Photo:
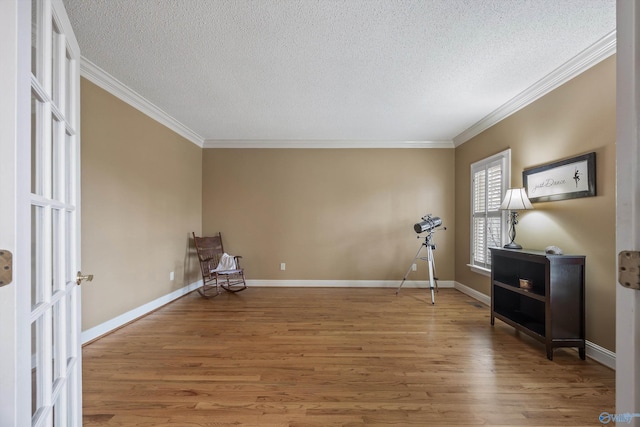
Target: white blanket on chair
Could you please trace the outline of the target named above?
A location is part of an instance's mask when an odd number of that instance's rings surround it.
[[[220,259],[219,263],[215,271],[220,272],[226,271],[229,270],[235,270],[236,268],[236,264],[235,257],[224,252]]]

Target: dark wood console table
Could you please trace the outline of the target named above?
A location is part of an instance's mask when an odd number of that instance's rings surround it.
[[[545,344],[548,359],[552,361],[554,348],[562,347],[578,347],[580,359],[585,359],[585,256],[569,255],[550,255],[542,251],[490,248],[492,258],[491,281],[491,325],[495,324],[495,317]],[[520,279],[529,279],[533,286],[531,290],[520,288]]]

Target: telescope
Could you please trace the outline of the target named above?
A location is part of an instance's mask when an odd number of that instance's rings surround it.
[[[419,234],[426,231],[431,231],[436,228],[442,225],[442,221],[440,217],[433,217],[429,214],[422,217],[422,221],[418,223],[414,224],[414,231]]]
[[[442,225],[442,221],[440,217],[433,217],[432,214],[427,214],[421,218],[421,222],[414,224],[414,231],[419,234],[424,232],[428,232],[413,261],[420,260],[428,261],[429,277],[429,286],[431,293],[431,300],[432,304],[435,304],[435,296],[434,291],[437,291],[437,279],[435,276],[435,263],[433,255],[433,250],[435,250],[436,246],[433,242],[434,229]],[[396,295],[405,282],[410,272],[416,264],[412,263],[405,275],[400,285],[396,291]],[[427,252],[427,256],[420,256],[420,252],[424,247]]]

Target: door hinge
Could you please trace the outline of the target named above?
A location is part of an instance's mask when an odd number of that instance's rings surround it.
[[[621,251],[618,256],[618,280],[621,285],[633,289],[640,290],[640,251]]]
[[[7,250],[0,250],[0,287],[10,284],[12,281],[12,253]]]

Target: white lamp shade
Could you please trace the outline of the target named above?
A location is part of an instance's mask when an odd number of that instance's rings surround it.
[[[506,193],[502,203],[499,209],[504,210],[529,210],[534,208],[528,198],[524,188],[518,188],[516,189],[509,189]]]

